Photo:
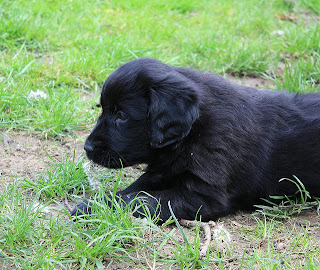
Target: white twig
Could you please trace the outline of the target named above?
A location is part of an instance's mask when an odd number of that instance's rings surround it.
[[[73,210],[69,204],[68,201],[67,197],[66,195],[64,202],[67,208],[70,212]]]
[[[180,219],[179,222],[181,225],[186,227],[189,228],[198,226],[200,223],[200,229],[201,227],[204,232],[204,243],[203,243],[200,245],[199,256],[202,257],[206,256],[210,243],[211,239],[211,230],[210,226],[214,227],[215,226],[215,222],[211,221],[207,223],[203,222]]]

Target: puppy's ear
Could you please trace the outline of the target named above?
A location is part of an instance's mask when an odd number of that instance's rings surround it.
[[[151,135],[150,145],[156,148],[160,148],[176,142],[182,139],[188,135],[195,120],[199,117],[198,92],[196,84],[191,80],[173,69],[169,72],[158,74],[152,78],[150,86],[150,100],[149,111]]]

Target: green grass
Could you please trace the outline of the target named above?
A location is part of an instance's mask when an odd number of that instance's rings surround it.
[[[44,202],[41,198],[41,193],[37,190],[43,185],[39,180],[39,187],[32,186],[32,190],[26,188],[23,182],[16,181],[7,187],[3,193],[0,202],[0,255],[2,267],[14,266],[24,269],[56,269],[56,267],[73,267],[87,269],[95,266],[99,268],[103,265],[119,262],[133,265],[138,264],[153,264],[161,262],[171,265],[205,265],[205,261],[201,260],[198,255],[200,229],[195,230],[195,247],[188,246],[174,239],[175,228],[171,228],[168,232],[163,232],[161,227],[154,225],[153,218],[139,219],[133,218],[131,213],[136,210],[130,205],[124,207],[121,203],[114,203],[114,211],[98,198],[105,194],[104,188],[96,196],[96,203],[92,210],[92,215],[80,220],[72,221],[66,210],[61,210],[61,202],[51,200]],[[174,242],[175,248],[171,247],[173,255],[169,257],[162,254],[166,243],[170,240]],[[37,196],[31,196],[36,191]],[[136,253],[141,253],[139,258]]]
[[[83,161],[83,157],[81,157],[77,160],[75,160],[75,152],[72,157],[67,155],[62,161],[55,160],[50,156],[51,160],[55,162],[43,173],[39,174],[36,179],[24,179],[25,184],[24,187],[33,189],[37,193],[39,197],[47,199],[54,199],[58,197],[65,198],[69,194],[79,194],[84,193],[86,189],[89,190],[89,184],[86,176],[82,167]]]
[[[286,67],[283,74],[276,75],[276,79],[274,81],[277,88],[286,89],[287,91],[304,93],[313,92],[320,89],[320,56],[318,53],[314,53],[314,54],[305,59],[300,59],[292,63],[287,62]],[[320,33],[320,27],[319,30]]]
[[[205,0],[151,1],[135,0],[75,0],[71,1],[3,0],[0,4],[0,132],[20,130],[47,138],[60,140],[69,135],[77,136],[79,130],[87,129],[96,119],[99,109],[95,106],[99,99],[100,87],[109,74],[124,62],[140,57],[153,57],[170,64],[191,67],[221,74],[227,73],[244,78],[249,77],[263,77],[273,81],[276,87],[299,93],[320,91],[320,2],[316,0],[240,0]],[[198,253],[202,235],[200,228],[182,230],[170,224],[161,227],[154,225],[153,219],[133,219],[130,213],[135,209],[117,206],[117,212],[110,211],[101,201],[94,211],[94,215],[85,219],[72,222],[65,209],[64,200],[79,202],[86,196],[96,196],[90,189],[82,168],[84,157],[77,158],[71,149],[61,160],[56,160],[48,154],[51,160],[45,171],[34,177],[25,177],[4,185],[0,198],[0,269],[101,269],[107,265],[143,269],[208,269],[208,267],[220,269],[238,268],[251,269],[320,269],[320,252],[318,243],[313,243],[312,232],[319,230],[319,226],[299,226],[295,219],[299,213],[304,213],[306,206],[287,208],[262,208],[258,215],[241,219],[241,226],[235,226],[226,218],[225,225],[235,239],[229,247],[214,241],[205,258],[199,258]],[[123,170],[123,176],[119,178],[119,171],[101,170],[102,192],[114,192],[116,187],[123,188],[136,177],[134,172]],[[30,91],[39,90],[47,94],[47,98],[36,100],[29,97]],[[285,205],[297,204],[294,198],[285,198]],[[285,248],[279,248],[280,241],[285,242]],[[306,197],[301,197],[299,204],[304,204]]]
[[[235,267],[245,266],[249,268],[272,268],[283,269],[301,267],[318,269],[319,265],[320,249],[318,245],[314,245],[310,232],[313,228],[308,225],[302,227],[293,221],[294,213],[287,214],[287,209],[278,209],[276,214],[269,213],[270,208],[264,208],[254,216],[247,215],[251,222],[246,225],[246,220],[241,221],[243,225],[233,227],[227,218],[224,223],[232,236],[234,242],[227,244],[214,239],[205,257],[199,258],[200,243],[203,237],[199,226],[193,229],[182,229],[175,218],[160,227],[154,224],[155,216],[142,219],[132,218],[132,212],[137,211],[132,205],[124,206],[121,202],[113,204],[115,212],[100,199],[107,192],[114,196],[117,189],[126,185],[120,172],[101,169],[102,181],[102,189],[96,194],[92,194],[82,169],[83,157],[67,156],[61,160],[52,159],[46,172],[40,173],[36,179],[18,179],[7,185],[0,198],[0,264],[2,268],[16,267],[22,269],[55,269],[59,267],[70,269],[74,268],[85,269],[102,268],[108,265],[120,265],[120,267],[139,267],[136,269],[206,269],[210,267],[226,268],[231,265]],[[64,199],[80,202],[86,196],[94,196],[96,202],[90,215],[83,219],[72,221],[64,204]],[[299,181],[294,179],[300,190],[299,201],[288,198],[287,205],[299,203],[305,203],[309,195]],[[278,249],[283,240],[286,247]],[[307,207],[303,206],[296,213]],[[243,245],[237,245],[240,240]],[[170,225],[176,223],[177,227]]]
[[[94,111],[91,107],[98,98],[98,91],[102,83],[113,70],[126,61],[139,57],[154,57],[171,64],[188,66],[220,73],[226,72],[235,74],[259,76],[263,74],[273,75],[279,63],[286,60],[287,68],[283,74],[275,74],[277,86],[286,88],[292,92],[319,90],[319,55],[320,51],[319,4],[318,0],[306,1],[261,1],[255,0],[231,1],[207,1],[184,0],[174,2],[168,1],[144,1],[140,0],[104,1],[53,1],[23,0],[5,1],[0,3],[0,114],[0,128],[34,130],[46,136],[61,136],[78,129],[93,121]],[[36,102],[27,98],[30,91],[38,89],[50,94],[48,100]],[[84,91],[90,94],[90,101],[82,100]],[[294,21],[282,19],[293,14]],[[283,31],[283,35],[274,34],[279,30]],[[304,71],[305,65],[311,72]],[[309,80],[306,86],[304,79]]]
[[[258,209],[257,212],[274,219],[286,219],[295,214],[300,214],[303,210],[310,209],[316,207],[319,212],[320,204],[319,198],[315,197],[311,197],[309,192],[300,180],[300,179],[293,175],[293,179],[284,178],[279,180],[279,182],[284,181],[288,181],[296,185],[297,191],[293,194],[289,196],[285,195],[277,196],[270,196],[270,199],[274,199],[271,201],[264,199],[262,199],[270,205],[255,205]],[[311,199],[313,201],[310,203]]]

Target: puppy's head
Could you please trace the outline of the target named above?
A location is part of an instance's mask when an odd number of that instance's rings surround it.
[[[194,122],[199,117],[197,86],[193,81],[181,74],[174,68],[166,65],[154,59],[143,58],[126,63],[109,76],[102,88],[101,99],[102,113],[98,119],[97,123],[85,143],[85,148],[88,158],[105,167],[118,168],[124,166],[129,166],[139,163],[147,163],[153,151],[177,143],[188,135]]]

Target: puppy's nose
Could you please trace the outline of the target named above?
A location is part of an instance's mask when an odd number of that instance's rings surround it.
[[[84,148],[86,152],[93,152],[94,151],[94,147],[93,144],[89,143],[87,139],[84,145]]]

